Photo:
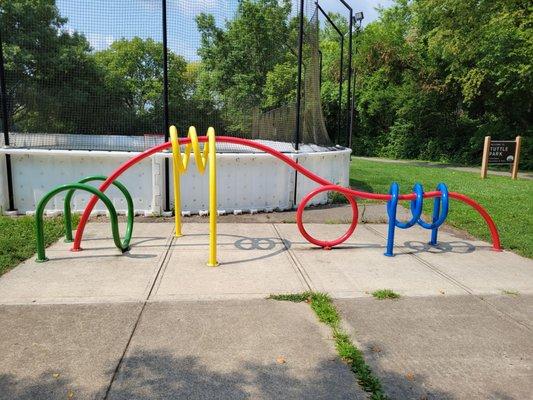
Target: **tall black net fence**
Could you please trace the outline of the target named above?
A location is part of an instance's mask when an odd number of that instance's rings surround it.
[[[1,36],[5,60],[6,92],[11,147],[140,151],[164,141],[164,115],[167,110],[169,123],[177,126],[181,136],[186,135],[189,126],[196,126],[200,135],[210,126],[215,127],[217,134],[293,143],[296,137],[299,15],[303,12],[304,22],[299,142],[308,144],[331,145],[331,141],[325,126],[320,95],[319,23],[314,2],[306,0],[304,10],[299,10],[300,0],[205,0],[201,1],[167,0],[168,104],[164,95],[163,0],[63,0],[31,2],[24,0],[0,0]]]

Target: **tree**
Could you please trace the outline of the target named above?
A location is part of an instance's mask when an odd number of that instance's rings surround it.
[[[84,127],[86,131],[92,131],[96,120],[88,113],[80,114],[79,110],[88,110],[92,99],[105,92],[102,76],[89,54],[90,47],[87,41],[82,35],[68,32],[64,27],[66,20],[60,16],[54,0],[0,0],[1,34],[4,47],[6,79],[7,83],[8,111],[15,129],[29,131],[46,132],[79,132],[79,127]]]
[[[515,0],[476,1],[452,0],[397,0],[394,6],[381,12],[380,19],[368,25],[356,41],[357,55],[355,59],[358,124],[355,152],[395,157],[432,159],[470,163],[478,162],[482,146],[483,136],[490,135],[503,139],[511,138],[519,134],[531,137],[531,94],[533,87],[531,60],[533,49],[530,8],[526,2]],[[529,164],[526,148],[524,162]]]
[[[163,102],[163,45],[151,39],[143,39],[136,37],[130,40],[123,39],[113,42],[109,48],[96,53],[94,57],[99,66],[105,71],[105,82],[110,91],[118,95],[125,110],[130,125],[129,132],[135,133],[160,131],[162,124]],[[186,63],[183,58],[169,51],[168,58],[169,107],[181,109],[186,107],[185,100],[187,93]],[[181,121],[172,121],[178,125]]]
[[[212,98],[218,103],[227,122],[229,131],[242,132],[248,128],[247,117],[251,109],[262,106],[262,99],[268,73],[274,70],[276,65],[286,61],[287,45],[289,41],[289,24],[290,2],[274,0],[243,0],[239,2],[235,19],[226,23],[224,30],[216,26],[214,16],[201,13],[196,20],[201,36],[201,45],[198,52],[202,60],[202,68],[204,72],[201,76],[206,79],[201,83],[201,89],[210,93]]]

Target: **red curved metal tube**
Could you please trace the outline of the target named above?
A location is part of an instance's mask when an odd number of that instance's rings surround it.
[[[387,194],[377,194],[354,190],[338,186],[327,180],[315,174],[302,166],[286,155],[270,147],[251,140],[233,137],[217,136],[215,141],[220,142],[242,145],[257,149],[269,154],[279,159],[303,175],[322,186],[331,186],[332,190],[336,190],[354,198],[389,201],[391,196]],[[162,151],[171,147],[171,142],[165,142],[141,153],[126,162],[117,168],[98,189],[103,193],[112,183],[116,179],[129,168],[155,153]],[[474,208],[486,221],[492,237],[493,249],[500,251],[501,247],[499,235],[495,223],[485,209],[478,203],[466,196],[459,193],[450,192],[449,196],[465,203]],[[77,251],[82,250],[80,246],[86,224],[94,207],[98,201],[98,197],[93,196],[86,207],[78,225],[72,250]],[[440,191],[432,191],[424,193],[424,198],[433,198],[441,195]],[[413,193],[398,196],[399,200],[414,200],[416,195]],[[190,138],[180,138],[179,141],[181,145],[190,143]],[[303,225],[301,218],[303,211],[297,214],[297,220],[299,227]],[[206,143],[208,139],[206,136],[200,136],[197,141]],[[311,194],[317,194],[316,189],[305,198],[309,200]],[[346,239],[346,234],[341,237]],[[353,229],[355,229],[356,221]]]

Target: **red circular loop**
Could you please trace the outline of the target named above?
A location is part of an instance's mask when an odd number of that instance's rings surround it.
[[[335,185],[324,185],[313,190],[304,197],[298,206],[296,219],[298,227],[303,237],[311,243],[324,248],[331,248],[340,244],[347,240],[353,233],[358,223],[358,209],[357,204],[353,196],[350,192],[350,189]],[[313,238],[305,229],[303,222],[303,214],[305,207],[310,200],[317,195],[326,191],[334,191],[342,193],[346,197],[350,204],[352,209],[352,222],[348,230],[343,235],[336,239],[331,241],[323,241]]]

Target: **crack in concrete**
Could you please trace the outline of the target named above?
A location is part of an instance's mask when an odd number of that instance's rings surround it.
[[[442,271],[435,265],[434,265],[428,261],[423,259],[416,254],[410,253],[404,253],[410,256],[430,270],[436,274],[442,277],[454,285],[465,291],[469,295],[473,296],[509,320],[529,330],[533,330],[528,324],[521,321],[517,319],[510,314],[500,309],[495,305],[488,301],[481,295],[475,294],[473,290],[450,275]],[[369,225],[368,227],[370,231],[371,229],[374,233],[383,238],[386,239],[386,236],[382,234],[377,230]]]
[[[280,233],[275,224],[271,224],[278,237],[283,244],[286,250],[293,265],[296,269],[297,274],[298,273],[305,284],[310,291],[315,291],[314,284],[313,286],[312,281],[307,272],[302,264],[298,259],[296,255],[288,245],[287,247],[285,240]]]
[[[112,375],[111,379],[107,388],[103,399],[107,400],[111,391],[112,386],[117,376],[127,352],[129,348],[138,326],[140,322],[144,311],[147,305],[161,274],[169,256],[172,245],[174,241],[174,233],[172,233],[172,237],[168,242],[166,251],[161,259],[160,264],[156,273],[149,291],[147,295],[143,301],[142,306],[140,310],[132,330],[125,347],[123,352],[120,358]]]

